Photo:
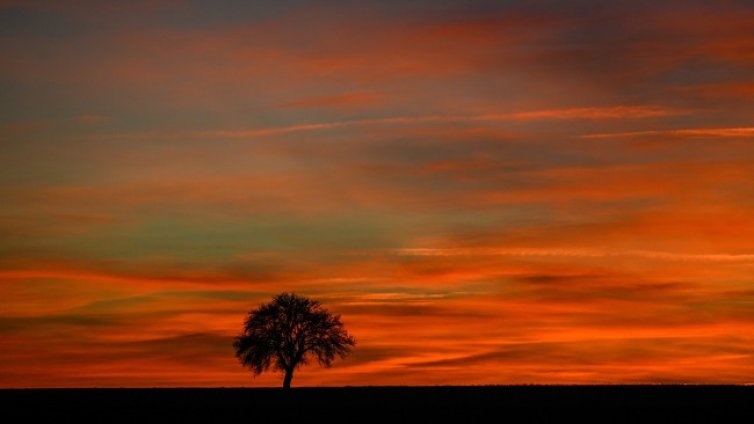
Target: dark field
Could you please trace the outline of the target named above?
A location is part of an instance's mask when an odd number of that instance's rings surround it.
[[[172,422],[354,422],[424,422],[442,419],[469,419],[474,422],[561,422],[567,419],[602,422],[725,422],[754,417],[754,387],[730,386],[481,386],[477,387],[382,387],[298,388],[286,393],[279,389],[100,389],[0,390],[0,402],[4,422],[28,422],[36,418],[44,418],[48,422],[140,422],[149,421]]]

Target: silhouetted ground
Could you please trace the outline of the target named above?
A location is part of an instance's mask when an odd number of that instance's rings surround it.
[[[430,422],[442,419],[465,419],[467,423],[484,422],[561,422],[571,419],[609,423],[620,422],[731,422],[735,420],[754,418],[754,387],[732,386],[519,386],[298,388],[286,393],[279,389],[56,389],[0,390],[0,403],[4,422],[29,422],[40,417],[50,422],[221,422],[238,423],[275,422],[421,422]]]

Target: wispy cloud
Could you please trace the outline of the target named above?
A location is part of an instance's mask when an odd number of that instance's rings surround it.
[[[708,138],[749,137],[754,136],[754,127],[735,127],[731,128],[711,128],[689,129],[659,130],[624,132],[587,134],[580,136],[581,138],[592,139],[622,138],[645,137],[657,136],[674,137],[701,138]]]
[[[684,115],[692,113],[692,111],[659,106],[617,106],[613,107],[595,107],[545,110],[513,113],[509,115],[510,118],[518,120],[579,119],[593,120],[618,119],[633,119],[661,117]]]
[[[622,250],[581,249],[519,248],[497,248],[484,247],[480,248],[405,248],[394,250],[395,254],[409,256],[437,256],[441,257],[448,256],[498,256],[569,257],[592,258],[619,257],[633,257],[651,259],[675,261],[724,262],[754,262],[754,254],[732,254],[722,253],[708,254],[638,250]]]
[[[476,115],[433,115],[360,119],[347,121],[300,124],[262,129],[201,131],[192,134],[201,137],[238,138],[245,138],[297,132],[301,132],[374,125],[401,125],[443,123],[499,123],[521,121],[556,120],[573,120],[636,119],[667,116],[683,115],[690,113],[689,111],[657,106],[617,106],[615,107],[598,107],[555,109],[520,112],[488,113]]]

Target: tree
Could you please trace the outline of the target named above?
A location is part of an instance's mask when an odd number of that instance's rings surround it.
[[[248,367],[255,376],[271,368],[284,373],[283,388],[289,390],[294,371],[299,367],[308,364],[314,357],[321,366],[330,367],[336,356],[343,358],[349,354],[355,345],[355,340],[344,328],[339,315],[332,314],[317,301],[291,293],[284,293],[274,296],[272,302],[264,304],[250,311],[245,321],[242,334],[235,338],[233,345],[237,357],[243,366]]]

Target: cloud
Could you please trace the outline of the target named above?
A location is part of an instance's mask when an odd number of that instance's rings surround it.
[[[576,249],[517,248],[485,248],[406,248],[400,249],[395,252],[400,255],[415,256],[525,256],[536,256],[581,257],[590,258],[598,257],[633,256],[643,258],[678,261],[725,262],[749,262],[754,261],[754,254],[701,254],[654,251],[619,251]]]
[[[750,137],[754,135],[754,127],[739,127],[737,128],[722,128],[700,129],[653,130],[651,131],[640,131],[628,132],[588,134],[580,136],[581,138],[592,139],[623,138],[654,137],[707,138]]]
[[[626,119],[649,118],[681,115],[690,113],[691,112],[666,107],[654,106],[618,106],[614,107],[598,107],[546,110],[525,112],[520,112],[511,114],[511,118],[519,120],[573,119]]]
[[[489,113],[477,115],[440,115],[408,116],[360,119],[347,121],[309,123],[267,128],[239,130],[211,130],[186,133],[154,133],[123,135],[127,138],[159,137],[164,138],[184,138],[188,137],[207,138],[248,138],[261,137],[292,133],[329,130],[342,128],[383,125],[415,125],[439,123],[486,123],[547,120],[585,119],[589,120],[606,119],[635,119],[688,114],[688,111],[656,106],[616,106],[608,107],[574,108],[518,112]],[[321,98],[316,102],[323,102]]]
[[[494,350],[467,356],[421,362],[409,365],[413,368],[455,369],[470,366],[481,367],[504,363],[509,368],[519,366],[530,381],[546,381],[554,379],[562,383],[582,383],[586,381],[610,382],[611,373],[632,370],[628,381],[632,383],[654,383],[664,381],[680,383],[693,381],[706,370],[695,369],[691,362],[706,361],[713,367],[737,365],[746,368],[750,367],[747,354],[739,348],[743,340],[726,338],[701,338],[664,337],[660,338],[635,338],[624,340],[611,340],[558,343],[526,343],[501,346]],[[565,365],[582,372],[560,374],[557,370]],[[748,380],[738,377],[735,381],[744,382]],[[654,359],[650,362],[645,359],[649,357]]]

